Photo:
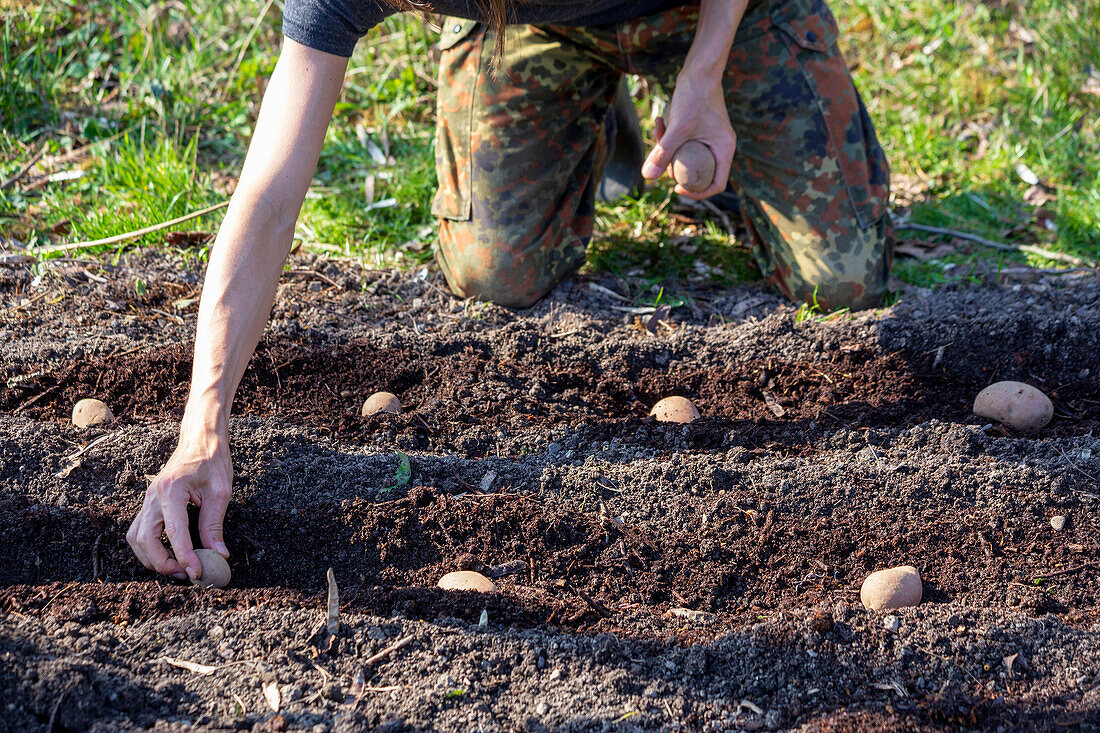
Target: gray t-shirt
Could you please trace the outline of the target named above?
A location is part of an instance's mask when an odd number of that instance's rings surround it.
[[[283,32],[285,36],[308,47],[349,58],[359,38],[395,11],[380,0],[285,0],[283,19]],[[538,0],[513,4],[512,23],[589,26],[619,23],[683,4],[689,0],[587,0],[583,3],[572,0]],[[483,18],[475,0],[429,0],[424,3],[425,10],[445,15],[478,20]]]

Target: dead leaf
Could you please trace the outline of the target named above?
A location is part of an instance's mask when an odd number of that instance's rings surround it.
[[[79,450],[64,459],[65,463],[55,476],[59,478],[65,478],[82,465],[85,455],[97,446],[111,438],[115,434],[106,434],[92,441]]]
[[[1033,45],[1036,41],[1036,36],[1031,30],[1021,25],[1016,19],[1010,21],[1009,31],[1016,39],[1027,45]]]
[[[11,267],[21,266],[34,263],[38,260],[34,256],[16,253],[2,253],[0,256],[0,266]]]
[[[716,614],[687,608],[673,608],[666,612],[666,616],[683,618],[703,623],[711,623],[717,620]]]
[[[165,243],[171,246],[179,248],[196,248],[201,247],[209,243],[214,238],[212,233],[204,231],[174,231],[166,233],[164,237]]]
[[[921,261],[925,261],[943,257],[953,253],[955,249],[954,245],[946,243],[926,243],[922,241],[907,240],[900,243],[895,246],[895,253],[898,254],[913,257]]]
[[[658,335],[658,328],[663,320],[667,322],[671,309],[668,305],[662,305],[656,309],[646,323],[646,330],[653,335]]]
[[[766,391],[762,392],[767,408],[778,418],[783,418],[787,412],[770,393]]]
[[[759,716],[764,714],[764,710],[749,700],[743,698],[738,705],[738,714],[740,714],[740,708],[745,708]]]
[[[908,694],[902,686],[896,681],[893,680],[887,683],[874,683],[872,686],[876,689],[886,691],[893,691],[900,697],[908,697]]]
[[[1013,667],[1020,653],[1015,653],[1005,657],[1003,657],[1003,662],[1006,668],[1008,674],[1012,674]]]
[[[267,703],[273,712],[279,712],[281,704],[281,696],[276,681],[262,683],[262,692]]]
[[[218,670],[218,667],[211,666],[180,659],[169,657],[164,657],[163,660],[173,666],[184,669],[203,676],[209,676]]]
[[[326,631],[330,637],[334,637],[339,631],[339,592],[332,567],[327,570],[328,591],[327,600],[327,620]]]
[[[1016,167],[1016,172],[1019,178],[1030,185],[1038,185],[1040,182],[1038,175],[1024,163],[1020,162]]]
[[[1081,88],[1082,93],[1100,96],[1100,70],[1093,70],[1088,78],[1084,83]]]
[[[1055,190],[1047,186],[1038,184],[1030,186],[1025,193],[1023,198],[1024,202],[1032,206],[1040,207],[1056,200]]]

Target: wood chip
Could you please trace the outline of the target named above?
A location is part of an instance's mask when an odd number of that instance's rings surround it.
[[[262,692],[267,703],[273,712],[279,712],[281,705],[281,696],[276,682],[266,682],[262,684]]]
[[[412,643],[415,637],[412,635],[408,635],[391,644],[384,649],[365,660],[364,664],[370,666],[386,658],[395,652],[402,649]]]
[[[778,418],[782,418],[786,415],[786,411],[770,393],[766,391],[762,392],[767,408]]]
[[[665,616],[683,618],[702,623],[714,623],[717,619],[717,614],[686,608],[679,608],[673,608],[666,612]]]
[[[330,637],[334,637],[339,631],[339,590],[334,575],[333,568],[327,570],[328,591],[327,602],[327,618],[326,631]]]
[[[219,667],[212,666],[170,657],[164,657],[163,660],[173,666],[204,676],[208,676],[217,671]]]

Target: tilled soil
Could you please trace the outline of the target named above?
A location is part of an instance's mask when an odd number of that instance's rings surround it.
[[[1100,532],[1096,512],[1100,491],[1100,277],[1087,273],[905,295],[893,309],[851,317],[799,321],[790,307],[757,289],[695,294],[662,325],[621,313],[638,290],[622,281],[569,282],[533,310],[521,312],[451,298],[437,278],[364,271],[357,264],[298,257],[280,290],[271,326],[238,392],[230,438],[237,479],[226,526],[234,577],[230,589],[201,591],[153,576],[133,559],[123,537],[147,484],[173,448],[188,381],[199,262],[146,253],[114,264],[70,260],[38,274],[0,269],[0,439],[0,699],[13,730],[759,730],[1100,730]],[[976,391],[998,379],[1020,379],[1044,388],[1057,406],[1053,424],[1031,437],[988,424],[969,412]],[[922,606],[886,616],[863,610],[857,590],[869,571],[900,564],[918,566],[926,587]],[[658,424],[646,416],[653,402],[672,393],[692,397],[706,417],[690,426]],[[107,429],[76,430],[67,421],[73,402],[89,395],[108,401],[120,419]],[[487,595],[439,591],[434,581],[455,569],[477,569],[496,579],[501,591]],[[382,388],[400,395],[405,414],[359,417],[362,399]],[[324,628],[328,568],[340,587],[340,631],[333,637]],[[376,660],[372,656],[400,638],[407,644]],[[264,695],[278,690],[278,715]]]

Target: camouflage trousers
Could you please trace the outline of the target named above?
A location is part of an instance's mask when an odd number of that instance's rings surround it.
[[[442,39],[436,151],[439,185],[432,211],[440,220],[438,260],[453,291],[463,296],[476,296],[512,307],[528,307],[583,263],[593,228],[594,198],[607,152],[605,119],[623,73],[645,76],[672,90],[693,39],[700,8],[690,4],[617,25],[596,27],[508,26],[503,60],[495,74],[489,68],[496,39],[483,23],[448,18]],[[824,0],[758,0],[750,5],[734,40],[725,77],[725,97],[738,144],[730,174],[765,278],[792,300],[815,301],[825,308],[875,306],[882,301],[893,256],[893,240],[887,217],[888,166],[863,103],[837,45],[838,27]]]

